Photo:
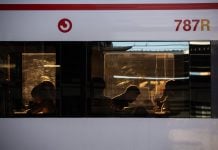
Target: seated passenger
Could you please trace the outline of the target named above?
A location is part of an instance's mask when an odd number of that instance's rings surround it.
[[[91,84],[91,114],[95,116],[111,116],[113,113],[111,106],[111,99],[108,97],[104,95],[104,90],[106,86],[104,79],[99,77],[96,77],[92,79]]]
[[[170,110],[169,103],[169,98],[175,97],[174,96],[174,89],[173,87],[175,86],[174,82],[176,81],[168,81],[165,86],[165,88],[163,94],[160,98],[155,99],[155,101],[157,106],[156,111],[161,111],[161,112],[165,111],[169,111]]]
[[[172,80],[173,81],[168,81],[165,86],[165,89],[161,98],[155,100],[158,107],[159,111],[161,111],[169,113],[169,115],[174,117],[178,116],[182,117],[186,117],[188,112],[188,102],[187,104],[188,99],[188,95],[187,91],[188,85],[188,81]]]
[[[30,105],[30,110],[26,113],[31,115],[44,114],[54,114],[55,112],[55,92],[56,94],[55,90],[55,86],[49,81],[44,81],[36,86],[32,89],[31,94],[33,98],[33,102],[31,106]]]
[[[117,96],[112,99],[112,104],[115,111],[120,111],[124,110],[124,108],[129,106],[130,103],[134,102],[140,93],[140,91],[137,86],[133,85],[132,85],[128,87],[127,87],[124,93],[121,94]]]
[[[125,92],[113,98],[112,101],[113,106],[114,110],[117,113],[115,114],[119,116],[136,117],[148,117],[149,115],[149,114],[146,109],[146,108],[142,106],[138,106],[130,107],[130,104],[135,101],[136,101],[136,98],[140,95],[140,91],[138,87],[134,85],[130,85],[130,86],[126,88]]]

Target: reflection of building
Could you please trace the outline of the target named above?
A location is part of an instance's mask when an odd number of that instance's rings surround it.
[[[142,93],[131,106],[140,105],[146,106],[152,109],[155,99],[162,96],[166,86],[166,82],[170,80],[175,80],[180,81],[173,90],[177,91],[171,102],[171,106],[176,110],[182,113],[176,117],[206,117],[210,117],[211,113],[210,104],[211,106],[210,87],[210,46],[206,45],[202,46],[190,44],[190,54],[189,51],[189,42],[174,43],[166,42],[1,42],[0,47],[1,51],[0,56],[1,90],[0,97],[4,100],[0,102],[0,113],[7,116],[8,114],[13,115],[13,111],[22,108],[26,101],[30,101],[30,89],[42,80],[50,80],[56,85],[57,91],[57,107],[61,116],[88,116],[90,111],[90,82],[92,77],[101,77],[105,79],[106,83],[106,89],[104,92],[105,96],[113,97],[124,92],[127,86],[131,84],[137,85]],[[151,49],[146,51],[146,47],[150,44]],[[124,43],[124,46],[118,44]],[[130,43],[134,45],[127,45]],[[171,47],[169,50],[169,44]],[[183,47],[177,47],[178,45]],[[173,47],[176,49],[171,49]]]
[[[175,74],[174,69],[174,55],[169,53],[145,53],[141,52],[139,53],[128,52],[124,53],[105,53],[105,79],[108,84],[106,91],[106,96],[113,97],[123,92],[130,84],[134,84],[140,87],[142,93],[138,99],[138,100],[142,101],[149,100],[161,95],[162,91],[159,90],[164,88],[164,84],[162,84],[170,79],[173,79]],[[178,65],[183,65],[182,63]]]
[[[108,97],[113,97],[123,92],[128,85],[134,84],[140,87],[141,93],[137,99],[134,105],[145,105],[151,109],[155,104],[155,99],[161,97],[165,88],[166,82],[170,80],[188,80],[188,43],[182,42],[173,43],[168,42],[164,43],[160,42],[115,42],[116,48],[105,52],[105,66],[104,71],[105,79],[108,84],[105,93]],[[175,98],[174,96],[173,107],[182,111],[189,112],[189,106],[187,103],[189,96],[187,95],[188,85],[184,91],[184,86],[180,91],[179,97]],[[118,51],[117,49],[122,47],[118,44],[125,46],[125,47],[130,46],[130,50]],[[183,113],[182,116],[186,116],[190,113]],[[152,45],[149,47],[148,45]]]
[[[44,81],[51,81],[55,86],[56,78],[55,80],[56,70],[55,66],[56,62],[56,54],[54,53],[22,53],[22,79],[23,77],[22,89],[23,101],[28,103],[32,98],[30,93],[33,88],[34,87],[38,84]]]

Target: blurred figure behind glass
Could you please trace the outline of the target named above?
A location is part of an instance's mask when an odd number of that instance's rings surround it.
[[[121,111],[126,107],[128,107],[130,103],[134,102],[138,96],[139,94],[140,96],[140,91],[138,87],[134,85],[129,85],[131,86],[128,86],[124,92],[117,96],[112,99],[113,106],[116,111]]]
[[[33,98],[33,101],[31,105],[30,106],[30,111],[29,109],[28,114],[32,115],[43,114],[50,115],[55,113],[55,107],[56,91],[55,87],[53,83],[49,81],[43,81],[43,82],[39,84],[32,89],[31,94]]]
[[[111,99],[108,97],[104,95],[104,90],[106,86],[104,79],[100,77],[93,77],[91,81],[91,114],[94,116],[103,116],[103,117],[107,116],[111,116],[113,113],[111,106]]]

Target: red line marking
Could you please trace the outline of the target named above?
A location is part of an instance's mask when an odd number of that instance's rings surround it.
[[[160,4],[0,4],[0,10],[25,10],[29,11],[33,10],[37,11],[44,10],[70,10],[75,10],[73,11],[80,10],[191,10],[210,9],[218,9],[218,3],[171,3],[167,4],[162,3]]]

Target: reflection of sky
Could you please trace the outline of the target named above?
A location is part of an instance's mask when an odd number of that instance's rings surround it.
[[[113,46],[116,47],[128,46],[132,46],[132,48],[127,51],[181,51],[188,50],[189,48],[189,42],[113,42]]]
[[[203,127],[205,128],[190,128],[190,127],[186,129],[173,129],[169,131],[169,141],[170,139],[173,143],[172,144],[172,149],[181,150],[185,150],[183,149],[190,150],[209,150],[213,150],[217,149],[218,143],[216,142],[218,137],[217,133],[214,133],[213,130],[215,129],[207,129],[207,126]]]

